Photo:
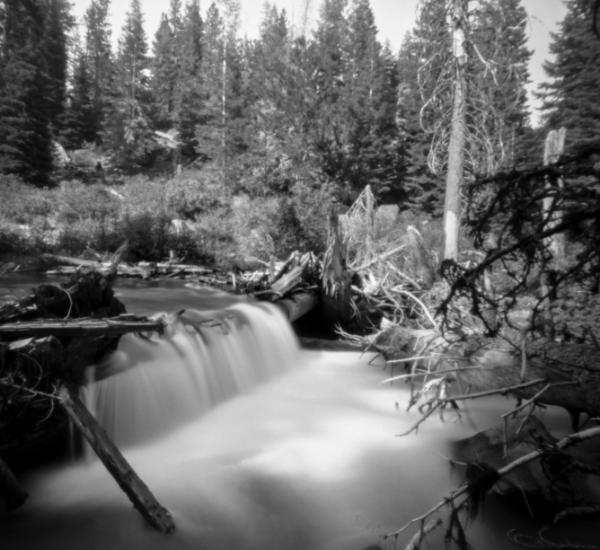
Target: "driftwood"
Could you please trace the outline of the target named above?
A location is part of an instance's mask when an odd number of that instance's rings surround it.
[[[60,392],[60,402],[76,426],[94,450],[97,455],[139,512],[153,527],[163,533],[171,533],[176,529],[172,518],[167,510],[163,508],[126,460],[95,419],[82,403],[75,391],[63,388]]]

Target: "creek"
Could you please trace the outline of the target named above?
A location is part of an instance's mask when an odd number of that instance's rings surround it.
[[[431,507],[459,482],[450,469],[448,443],[496,424],[509,403],[503,398],[475,402],[463,411],[461,420],[449,412],[444,422],[432,417],[416,434],[397,438],[419,419],[417,411],[405,412],[410,392],[404,385],[380,385],[389,373],[373,356],[350,352],[323,352],[302,350],[289,324],[273,307],[257,306],[222,293],[188,289],[173,281],[169,286],[141,283],[121,283],[116,292],[131,313],[191,310],[187,323],[171,326],[169,340],[144,340],[136,336],[124,336],[116,353],[91,376],[84,398],[146,484],[173,516],[178,530],[172,535],[160,535],[146,525],[105,469],[94,457],[65,460],[28,473],[22,481],[31,495],[24,508],[0,521],[1,548],[8,550],[111,550],[136,548],[170,550],[363,550],[367,548],[403,548],[411,533],[401,534],[397,541],[381,538]],[[505,535],[513,527],[531,532],[537,525],[516,509],[492,498],[468,532],[474,549],[503,550],[514,548]],[[3,279],[0,297],[20,293],[19,284]],[[442,531],[433,535],[424,548],[444,548]],[[220,318],[220,324],[206,328],[206,318]]]

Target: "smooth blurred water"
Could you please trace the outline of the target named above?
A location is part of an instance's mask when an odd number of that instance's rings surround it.
[[[116,549],[263,550],[363,550],[370,545],[402,549],[411,533],[384,542],[382,536],[427,510],[458,482],[450,471],[448,442],[497,424],[508,403],[502,398],[474,403],[461,420],[449,414],[445,423],[434,417],[411,436],[398,437],[418,420],[418,412],[405,412],[409,394],[404,386],[382,386],[380,382],[390,374],[369,357],[354,353],[311,352],[300,350],[287,322],[271,309],[248,304],[232,305],[232,298],[176,286],[165,289],[141,285],[119,288],[120,297],[139,312],[194,308],[173,324],[167,339],[146,341],[134,336],[125,337],[115,355],[98,371],[100,379],[88,388],[89,405],[121,446],[128,459],[159,500],[173,515],[178,529],[173,536],[160,535],[147,526],[101,464],[91,459],[51,467],[24,480],[31,497],[24,508],[0,522],[1,549],[112,550]],[[468,529],[475,550],[503,550],[513,548],[505,534],[511,526],[529,530],[535,526],[520,512],[491,501],[482,518]],[[441,531],[424,548],[444,548]],[[225,309],[214,313],[215,302],[222,298]],[[209,327],[205,319],[221,319]]]

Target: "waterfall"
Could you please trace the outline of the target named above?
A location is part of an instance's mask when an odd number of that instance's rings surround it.
[[[222,401],[249,390],[258,384],[292,368],[298,363],[299,345],[290,325],[278,308],[269,304],[239,303],[224,310],[211,312],[190,310],[174,315],[162,315],[169,320],[165,335],[148,338],[132,335],[123,337],[117,351],[103,364],[88,371],[89,382],[83,390],[83,397],[88,407],[117,444],[126,445],[149,440],[198,417]]]

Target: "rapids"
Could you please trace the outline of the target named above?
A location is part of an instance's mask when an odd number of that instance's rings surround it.
[[[502,398],[472,405],[460,421],[450,413],[444,423],[434,417],[414,435],[395,437],[413,425],[419,413],[405,411],[409,393],[404,386],[379,384],[389,373],[367,355],[300,350],[288,323],[271,308],[246,304],[233,305],[226,297],[221,313],[192,311],[173,323],[167,339],[149,341],[133,336],[124,337],[117,352],[101,367],[85,392],[90,407],[121,446],[123,453],[159,500],[172,513],[178,530],[172,535],[160,535],[146,525],[102,465],[94,457],[58,464],[30,474],[23,481],[31,497],[20,511],[0,520],[0,547],[4,550],[125,550],[131,548],[165,550],[363,550],[367,548],[403,548],[409,533],[387,542],[381,537],[428,509],[457,483],[449,469],[447,442],[495,424],[508,403]],[[491,501],[486,507],[483,522],[476,521],[468,530],[475,550],[502,550],[513,548],[505,536],[509,527],[527,526],[517,513]],[[156,305],[154,299],[145,302],[148,289],[138,292],[126,288],[123,298],[131,311],[142,313]],[[162,292],[162,307],[167,303],[174,310],[199,303],[183,288],[180,294]],[[441,532],[428,541],[426,549],[444,548]],[[217,316],[221,321],[212,326],[205,320]],[[213,295],[208,308],[215,308]]]

